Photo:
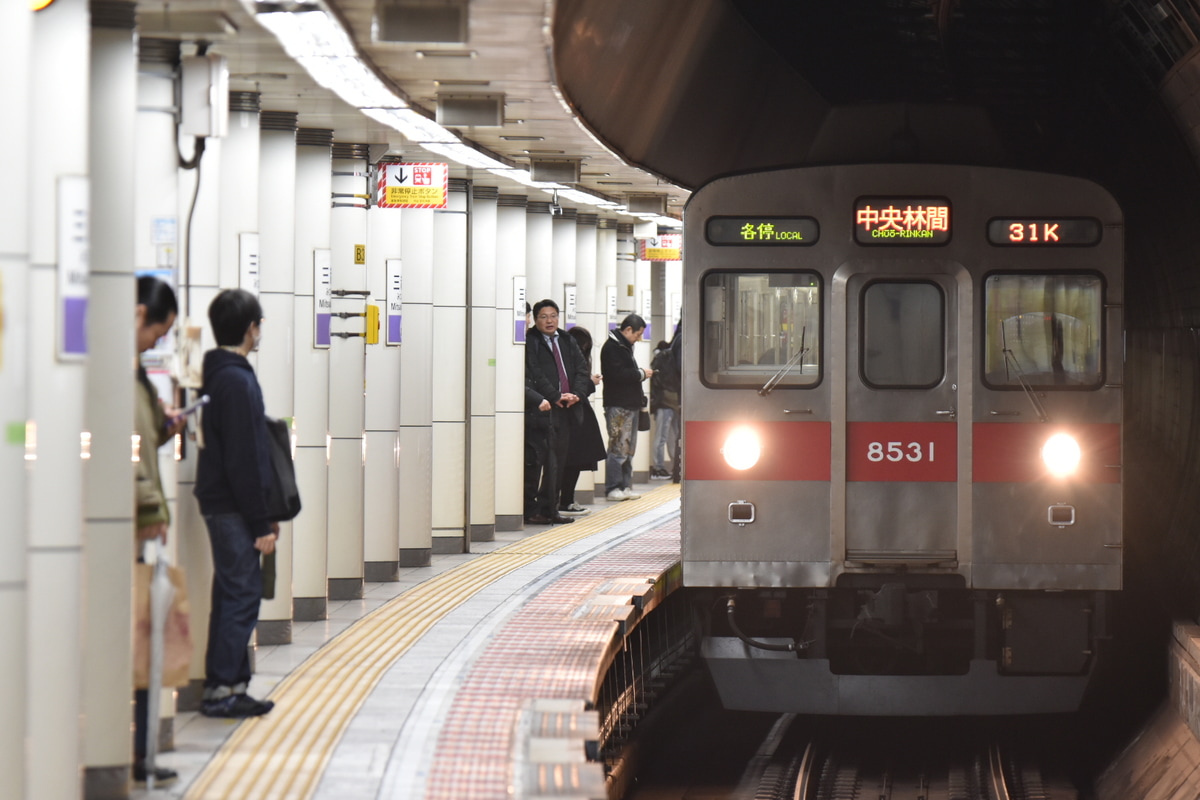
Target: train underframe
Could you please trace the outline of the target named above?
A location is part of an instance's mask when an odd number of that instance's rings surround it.
[[[727,708],[819,714],[882,715],[968,715],[1065,713],[1078,710],[1107,638],[1109,593],[1097,591],[969,590],[956,575],[844,574],[836,587],[815,589],[696,589],[697,608],[704,628],[702,652]]]

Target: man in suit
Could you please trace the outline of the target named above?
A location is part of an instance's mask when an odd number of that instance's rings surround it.
[[[575,521],[559,513],[558,504],[561,483],[572,428],[581,418],[581,408],[577,405],[587,394],[587,387],[591,382],[585,358],[572,336],[559,334],[559,306],[552,300],[546,298],[533,306],[534,328],[527,334],[525,364],[526,392],[525,521],[533,524],[565,524]]]

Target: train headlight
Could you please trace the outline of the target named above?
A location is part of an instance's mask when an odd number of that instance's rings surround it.
[[[757,433],[749,427],[738,427],[731,431],[727,437],[722,448],[722,453],[729,466],[737,470],[745,470],[754,466],[759,460],[761,453],[761,445]]]
[[[1047,440],[1042,449],[1042,457],[1049,471],[1056,477],[1066,477],[1074,473],[1078,468],[1081,458],[1081,450],[1075,438],[1065,433],[1059,433],[1052,436]]]

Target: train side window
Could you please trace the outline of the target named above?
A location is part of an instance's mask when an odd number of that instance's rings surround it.
[[[983,382],[990,388],[1021,390],[1022,384],[1043,389],[1093,389],[1103,385],[1102,357],[1103,280],[1096,274],[1010,274],[991,274],[986,280],[984,293],[985,321],[983,364]]]
[[[945,302],[941,287],[929,282],[879,282],[868,284],[862,295],[861,371],[865,382],[874,388],[924,389],[934,387],[942,381],[945,370]]]
[[[710,272],[703,279],[703,305],[704,335],[701,352],[702,376],[704,384],[715,387],[762,387],[766,381],[782,371],[779,388],[816,386],[821,377],[821,281],[816,273],[790,272]]]

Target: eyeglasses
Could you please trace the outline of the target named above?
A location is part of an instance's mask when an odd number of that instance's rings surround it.
[[[537,320],[542,321],[556,320],[560,315],[556,313],[551,314],[539,314],[536,318]]]

